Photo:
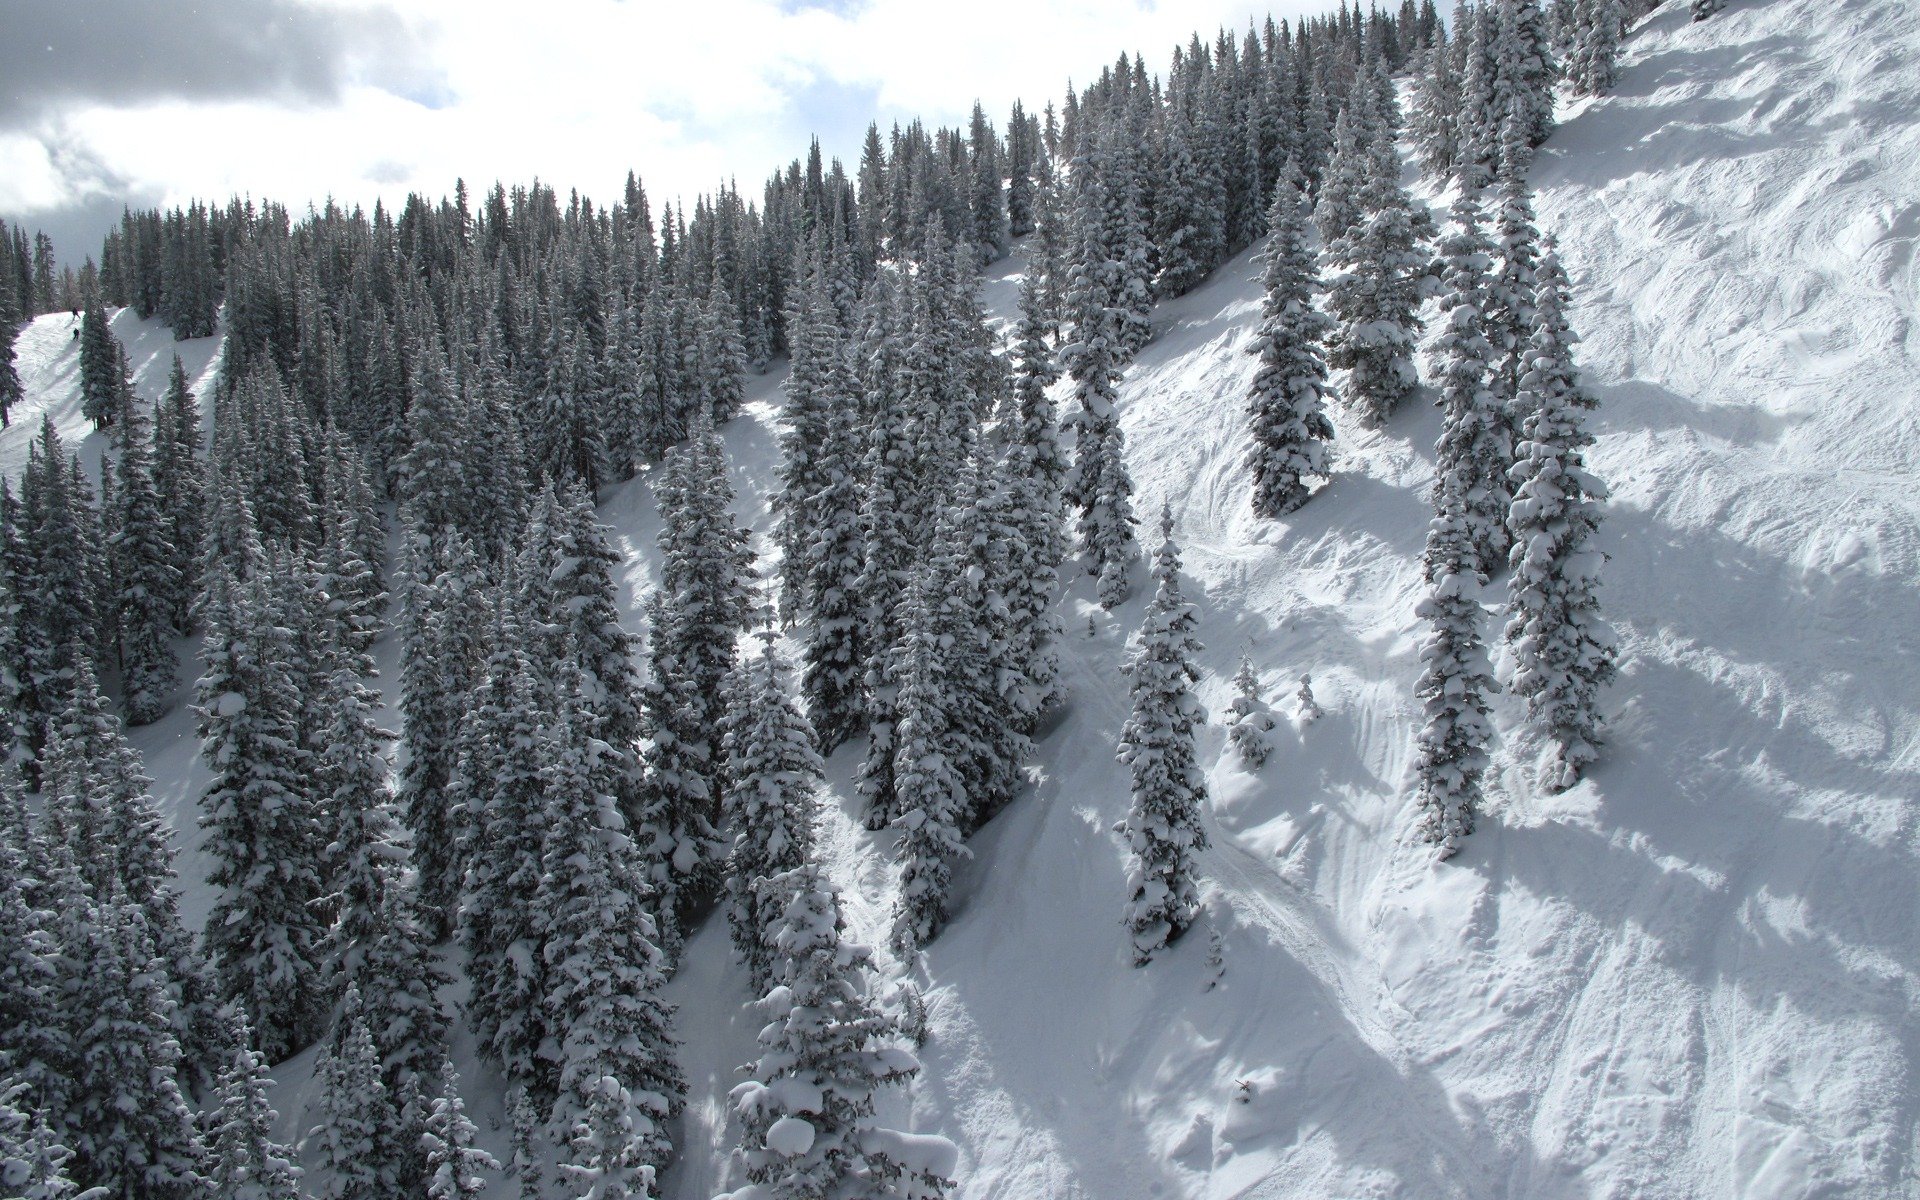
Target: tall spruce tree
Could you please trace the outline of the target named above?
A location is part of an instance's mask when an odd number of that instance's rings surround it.
[[[1133,708],[1121,734],[1117,757],[1130,768],[1132,801],[1125,827],[1129,846],[1129,896],[1125,920],[1131,936],[1135,965],[1143,965],[1190,927],[1198,907],[1193,855],[1209,843],[1200,819],[1206,796],[1205,778],[1195,762],[1194,735],[1205,715],[1191,689],[1200,676],[1193,657],[1202,649],[1194,634],[1198,618],[1179,585],[1180,564],[1170,508],[1164,508],[1160,523],[1161,542],[1152,565],[1157,590],[1144,615],[1137,648],[1127,667]]]
[[[770,985],[773,973],[764,936],[774,914],[763,911],[757,886],[761,880],[792,870],[806,862],[814,848],[817,795],[825,768],[813,746],[814,734],[809,722],[787,696],[783,670],[770,638],[757,661],[742,667],[748,677],[738,691],[747,708],[730,719],[728,787],[725,812],[734,831],[732,855],[728,864],[728,918],[736,951],[747,964],[756,992]]]
[[[111,535],[106,543],[113,587],[113,613],[118,642],[124,706],[129,725],[146,725],[158,719],[168,708],[178,677],[171,639],[180,588],[172,522],[154,480],[153,432],[144,413],[130,407],[122,417],[120,454],[115,465]]]
[[[773,917],[763,934],[767,955],[775,965],[772,985],[757,1005],[768,1019],[759,1036],[761,1055],[748,1069],[752,1078],[734,1088],[729,1099],[742,1124],[738,1157],[755,1187],[730,1194],[738,1200],[753,1196],[897,1195],[930,1198],[943,1196],[948,1183],[941,1175],[888,1153],[895,1143],[875,1123],[875,1096],[882,1088],[908,1082],[920,1068],[912,1053],[896,1043],[898,1028],[868,1001],[864,977],[871,963],[868,948],[844,940],[844,920],[837,892],[818,865],[809,864],[759,880],[755,887]]]
[[[1597,592],[1604,555],[1594,544],[1607,487],[1585,465],[1583,450],[1593,442],[1583,418],[1597,403],[1582,387],[1571,354],[1575,339],[1566,317],[1567,282],[1550,239],[1540,260],[1535,329],[1520,393],[1528,414],[1510,475],[1515,487],[1507,526],[1513,538],[1506,638],[1512,649],[1511,691],[1525,699],[1529,725],[1551,745],[1551,758],[1543,771],[1542,784],[1555,791],[1572,786],[1598,754],[1603,724],[1598,694],[1616,676],[1614,635],[1599,614]]]
[[[1419,837],[1436,847],[1442,860],[1457,852],[1461,839],[1473,831],[1492,733],[1486,696],[1496,690],[1481,634],[1480,555],[1460,477],[1444,476],[1436,488],[1436,513],[1429,530],[1424,561],[1429,590],[1415,611],[1429,628],[1420,650],[1422,669],[1414,693],[1423,706],[1425,721],[1416,741],[1417,804],[1420,810]]]
[[[1316,260],[1310,241],[1308,205],[1291,178],[1283,174],[1275,187],[1267,219],[1272,238],[1264,254],[1262,321],[1249,348],[1262,361],[1251,385],[1248,405],[1254,448],[1248,456],[1254,479],[1253,508],[1256,516],[1274,518],[1298,509],[1309,498],[1309,480],[1330,475],[1328,443],[1335,433],[1325,411],[1327,369],[1323,344],[1333,321],[1313,307],[1320,284]]]
[[[287,631],[273,621],[273,606],[266,581],[258,575],[240,581],[223,572],[214,581],[206,607],[205,672],[197,683],[197,730],[202,740],[201,756],[212,776],[201,801],[205,849],[216,864],[207,879],[221,890],[208,919],[206,944],[227,996],[244,1004],[254,1023],[257,1047],[269,1061],[279,1061],[317,1037],[325,1017],[326,997],[319,970],[325,935],[312,903],[322,892],[320,820],[308,786],[298,724],[303,699],[284,664],[292,657]]]
[[[229,1022],[229,1039],[233,1047],[231,1060],[220,1069],[215,1107],[208,1116],[208,1189],[213,1200],[300,1200],[299,1182],[303,1174],[291,1149],[273,1139],[278,1115],[269,1103],[267,1090],[274,1082],[266,1077],[265,1063],[250,1047],[252,1033],[238,1007],[231,1007],[225,1014]]]
[[[1457,505],[1473,557],[1465,569],[1483,580],[1504,558],[1510,541],[1504,524],[1511,493],[1506,474],[1513,454],[1507,434],[1506,409],[1493,392],[1491,373],[1493,351],[1484,331],[1491,247],[1481,229],[1479,209],[1471,193],[1462,192],[1453,205],[1451,227],[1438,247],[1443,264],[1442,330],[1431,345],[1439,382],[1438,404],[1443,414],[1443,428],[1436,446],[1435,511],[1446,497]]]
[[[475,1144],[479,1130],[465,1114],[464,1101],[460,1098],[458,1077],[450,1061],[443,1061],[437,1081],[437,1087],[421,1138],[421,1148],[425,1156],[428,1200],[470,1200],[485,1191],[487,1174],[500,1170],[499,1161]]]
[[[1418,380],[1411,356],[1417,327],[1415,311],[1421,297],[1426,262],[1419,247],[1428,222],[1399,183],[1400,163],[1392,139],[1382,138],[1370,148],[1361,204],[1365,214],[1356,226],[1328,246],[1327,255],[1336,268],[1328,280],[1328,303],[1337,320],[1330,342],[1330,364],[1348,371],[1345,393],[1347,403],[1364,425],[1380,426],[1413,390]]]

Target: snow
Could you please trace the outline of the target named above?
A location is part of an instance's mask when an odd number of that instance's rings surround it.
[[[783,1116],[768,1127],[765,1140],[769,1150],[787,1157],[796,1157],[806,1154],[815,1141],[815,1129],[807,1120],[793,1116]]]
[[[911,962],[877,950],[882,994],[911,979],[929,1009],[920,1079],[881,1101],[882,1122],[953,1139],[959,1197],[1830,1197],[1910,1194],[1920,1171],[1920,932],[1920,687],[1908,665],[1920,650],[1920,343],[1912,329],[1920,282],[1920,10],[1908,0],[1740,0],[1700,25],[1670,0],[1629,39],[1615,96],[1570,107],[1534,168],[1542,228],[1556,233],[1573,281],[1585,379],[1601,398],[1590,465],[1610,486],[1600,603],[1621,638],[1623,677],[1609,694],[1613,739],[1587,781],[1559,796],[1536,791],[1513,697],[1496,697],[1488,814],[1454,859],[1438,866],[1410,837],[1420,567],[1437,418],[1425,402],[1368,431],[1337,415],[1336,477],[1301,510],[1275,523],[1251,517],[1243,411],[1258,305],[1257,264],[1245,254],[1188,297],[1163,305],[1118,398],[1141,513],[1172,503],[1202,641],[1200,701],[1220,713],[1243,654],[1268,686],[1310,673],[1323,716],[1279,723],[1265,768],[1243,772],[1217,719],[1198,733],[1211,799],[1199,926],[1145,969],[1132,968],[1124,930],[1127,776],[1112,751],[1128,705],[1119,665],[1149,596],[1102,614],[1089,580],[1069,565],[1061,675],[1071,702],[1038,744],[1032,788],[979,832],[956,870],[953,923]],[[763,1022],[717,918],[694,932],[672,985],[690,1095],[662,1196],[699,1200],[739,1183],[728,1100]],[[865,831],[851,786],[858,746],[832,757],[820,853],[842,889],[852,940],[885,947],[898,831]],[[209,908],[193,804],[204,783],[183,693],[172,715],[131,735],[183,840],[184,918],[197,924]],[[78,441],[77,350],[60,313],[32,323],[19,342],[27,400],[0,439],[0,470],[16,476],[43,408]],[[745,415],[724,430],[743,519],[766,554],[779,371],[750,381]],[[657,511],[646,478],[612,491],[601,511],[621,552],[629,630],[656,574]],[[507,1157],[501,1085],[459,1031],[456,1060],[487,1150]],[[116,313],[144,397],[160,394],[172,343],[164,328]],[[312,1125],[311,1052],[274,1067],[283,1135]],[[985,295],[998,320],[1010,317],[1023,263],[1018,253],[991,268]],[[199,387],[217,341],[179,347]],[[399,678],[391,635],[378,646],[384,687]],[[1207,990],[1210,933],[1227,969]]]

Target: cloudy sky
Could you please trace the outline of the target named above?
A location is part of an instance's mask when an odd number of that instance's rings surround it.
[[[1036,107],[1125,51],[1141,50],[1155,72],[1193,29],[1245,28],[1250,15],[1325,11],[1331,0],[979,0],[947,5],[915,0],[689,0],[547,0],[539,5],[493,0],[204,0],[191,4],[141,0],[0,0],[0,217],[52,233],[64,262],[98,251],[98,239],[125,203],[144,206],[241,193],[278,199],[296,209],[330,195],[345,203],[401,198],[412,189],[443,196],[460,176],[477,192],[492,180],[541,180],[611,199],[630,167],[640,172],[653,198],[692,196],[731,176],[753,195],[771,168],[803,152],[810,133],[852,166],[866,122],[920,115],[935,123],[961,123],[978,97],[999,125],[1015,97]]]

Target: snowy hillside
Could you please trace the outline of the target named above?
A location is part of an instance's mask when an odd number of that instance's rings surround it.
[[[1920,652],[1920,338],[1911,327],[1920,293],[1920,10],[1908,0],[1740,0],[1703,26],[1669,0],[1628,41],[1615,94],[1569,107],[1534,167],[1541,227],[1557,235],[1573,281],[1586,381],[1601,398],[1592,465],[1612,485],[1602,602],[1623,641],[1610,747],[1587,781],[1559,796],[1537,791],[1514,704],[1499,698],[1490,810],[1458,856],[1441,865],[1408,837],[1420,568],[1438,416],[1425,404],[1370,432],[1338,417],[1337,477],[1300,512],[1274,523],[1250,515],[1244,411],[1260,285],[1250,254],[1154,314],[1155,335],[1121,385],[1121,410],[1142,516],[1171,504],[1204,643],[1202,699],[1217,717],[1243,654],[1285,715],[1306,672],[1325,716],[1280,724],[1275,754],[1257,775],[1241,770],[1216,719],[1201,736],[1212,796],[1200,926],[1146,969],[1131,966],[1121,922],[1128,776],[1112,755],[1128,702],[1119,668],[1146,596],[1105,614],[1071,564],[1065,605],[1067,710],[1037,744],[1031,789],[977,834],[956,874],[954,922],[916,963],[877,952],[888,979],[913,979],[931,1009],[924,1073],[889,1118],[959,1143],[961,1197],[996,1198],[1302,1197],[1763,1198],[1915,1195],[1920,1180],[1920,686],[1909,666]],[[666,1196],[705,1200],[719,1190],[731,1136],[723,1105],[758,1028],[719,918],[698,931],[671,986],[690,1095]],[[862,829],[850,785],[860,748],[834,756],[822,848],[859,940],[881,946],[895,886],[887,835]],[[0,439],[0,472],[17,475],[43,410],[79,445],[76,351],[62,313],[37,320],[18,343],[27,398]],[[201,773],[185,708],[132,736],[182,837],[187,922],[197,927],[211,903],[193,826]],[[750,381],[746,414],[724,430],[742,515],[763,551],[777,466],[778,373]],[[613,490],[600,511],[624,553],[630,627],[653,576],[657,511],[645,480]],[[184,343],[124,310],[114,318],[144,396],[158,395],[175,348],[198,379],[218,355],[215,339]],[[504,1150],[499,1083],[460,1037],[458,1063],[491,1146]],[[276,1068],[284,1134],[306,1129],[312,1052]],[[1024,262],[1019,252],[990,268],[985,300],[1008,318]],[[399,676],[391,636],[378,649],[389,699]],[[1206,958],[1217,933],[1224,964],[1216,987]]]

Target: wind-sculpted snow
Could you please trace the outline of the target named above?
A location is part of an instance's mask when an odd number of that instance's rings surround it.
[[[1372,430],[1335,405],[1334,478],[1283,520],[1253,518],[1244,409],[1259,311],[1259,262],[1243,254],[1188,296],[1162,305],[1117,399],[1141,514],[1171,504],[1202,644],[1198,760],[1209,773],[1197,927],[1138,969],[1125,931],[1127,770],[1113,754],[1129,705],[1122,665],[1152,588],[1104,613],[1082,568],[1068,564],[1061,677],[1069,702],[1038,739],[1030,788],[975,835],[954,877],[951,924],[910,964],[877,950],[879,1000],[908,979],[926,999],[929,1033],[911,1094],[882,1101],[884,1124],[956,1140],[961,1197],[1127,1200],[1173,1197],[1795,1198],[1916,1194],[1920,975],[1920,498],[1920,342],[1912,327],[1920,288],[1920,11],[1908,0],[1739,0],[1699,25],[1669,0],[1629,37],[1614,94],[1568,107],[1533,167],[1541,229],[1556,234],[1572,281],[1585,382],[1600,398],[1589,465],[1608,483],[1601,604],[1621,640],[1621,677],[1606,696],[1612,739],[1585,782],[1558,796],[1540,792],[1515,697],[1495,696],[1487,811],[1446,864],[1412,836],[1422,552],[1438,423],[1430,390]],[[706,918],[671,985],[689,1095],[664,1196],[704,1200],[727,1187],[728,1097],[763,1025],[720,918]],[[865,831],[852,789],[858,745],[831,757],[819,856],[842,889],[851,940],[883,948],[897,885],[890,834]],[[95,463],[77,407],[77,359],[63,314],[35,321],[19,341],[27,399],[0,440],[0,469],[16,475],[43,407]],[[779,372],[750,380],[745,413],[724,430],[740,516],[764,556],[778,471]],[[184,709],[132,735],[188,848],[203,774]],[[657,510],[646,478],[613,490],[600,511],[627,563],[622,597],[630,630],[657,573]],[[1222,719],[1245,656],[1278,718],[1264,766],[1246,770]],[[458,1030],[455,1055],[485,1147],[507,1157],[500,1084]],[[274,1067],[283,1136],[312,1124],[311,1054]],[[116,315],[146,397],[165,386],[167,333]],[[1024,264],[1019,248],[989,270],[982,300],[1009,323]],[[206,861],[181,858],[189,924],[207,912]],[[1293,696],[1307,672],[1324,716],[1303,724]],[[399,677],[390,635],[377,648],[389,701]],[[196,377],[218,345],[207,339],[181,348]]]

